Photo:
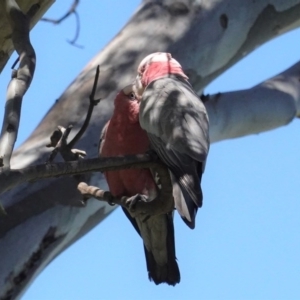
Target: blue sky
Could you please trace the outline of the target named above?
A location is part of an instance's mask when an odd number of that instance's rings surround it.
[[[299,121],[295,120],[286,126],[269,132],[212,144],[205,173],[203,177],[204,205],[197,215],[197,225],[195,230],[189,230],[176,214],[175,221],[176,247],[178,261],[181,272],[181,283],[175,287],[164,285],[156,286],[147,280],[147,276],[142,242],[119,208],[87,235],[54,260],[35,281],[24,296],[23,300],[116,299],[295,299],[300,299],[300,217],[299,175],[300,165],[299,154],[300,150]],[[37,67],[34,80],[23,102],[21,126],[17,146],[25,140],[54,102],[95,54],[104,47],[123,26],[139,4],[139,0],[123,1],[103,0],[93,4],[89,1],[81,1],[78,11],[81,18],[81,30],[78,43],[85,46],[83,50],[71,46],[64,40],[73,38],[75,21],[72,17],[59,26],[39,22],[32,32],[32,40],[37,53]],[[295,30],[259,48],[221,76],[205,90],[209,93],[214,93],[248,88],[284,70],[300,59],[299,48],[300,30]],[[72,1],[57,1],[47,13],[47,17],[59,17]],[[0,77],[0,89],[3,100],[10,75],[10,66],[16,57],[15,53]],[[3,115],[3,104],[0,108],[0,115]]]

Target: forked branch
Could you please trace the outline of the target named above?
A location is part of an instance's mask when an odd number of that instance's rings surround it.
[[[60,18],[58,19],[42,18],[41,20],[55,24],[59,24],[67,18],[72,14],[74,14],[76,19],[76,29],[74,38],[70,41],[67,41],[74,46],[81,48],[83,47],[81,46],[76,44],[76,42],[78,38],[80,30],[80,21],[79,16],[76,10],[77,7],[79,3],[79,0],[74,0],[74,1],[67,12]]]
[[[95,99],[95,95],[97,87],[100,71],[99,64],[96,69],[96,72],[93,86],[92,91],[89,97],[90,102],[86,118],[81,128],[75,136],[72,141],[68,143],[67,140],[68,136],[71,131],[73,126],[69,125],[67,129],[61,126],[58,127],[52,134],[50,138],[50,144],[47,145],[47,147],[54,147],[54,149],[51,153],[46,163],[52,162],[58,152],[60,152],[65,161],[72,161],[82,157],[86,156],[86,152],[78,149],[72,149],[75,145],[80,139],[84,133],[88,126],[93,112],[94,107],[99,103],[101,99]]]

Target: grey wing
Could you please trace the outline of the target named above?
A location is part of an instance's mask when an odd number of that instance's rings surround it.
[[[203,166],[201,162],[196,161],[188,155],[166,148],[164,142],[158,137],[154,135],[148,134],[151,146],[155,151],[159,157],[169,168],[173,186],[173,194],[175,203],[175,207],[186,224],[193,229],[195,226],[195,218],[198,208],[202,206],[202,191],[200,186]]]
[[[173,180],[173,193],[175,200],[175,205],[180,214],[189,227],[194,228],[195,224],[195,217],[197,210],[202,204],[202,193],[200,185],[201,178],[209,148],[209,126],[207,113],[204,105],[192,89],[188,82],[173,77],[159,79],[153,82],[148,86],[143,95],[140,107],[140,124],[147,132],[150,140],[151,146],[157,153],[160,158],[168,167],[171,172],[171,176]]]
[[[189,83],[175,78],[163,78],[151,83],[144,92],[140,110],[140,121],[142,128],[148,132],[161,138],[168,149],[172,149],[185,154],[200,162],[205,162],[209,148],[209,123],[207,113],[204,105],[192,89]]]

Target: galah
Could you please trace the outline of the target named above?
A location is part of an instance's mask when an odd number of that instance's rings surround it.
[[[142,60],[139,66],[134,89],[141,100],[139,118],[141,127],[147,132],[151,146],[158,156],[168,167],[173,184],[173,194],[175,201],[175,206],[185,223],[192,229],[195,227],[195,218],[198,207],[202,207],[202,198],[201,179],[209,149],[209,121],[205,106],[194,91],[179,63],[168,53],[157,52],[149,55]]]
[[[152,216],[147,219],[142,216],[133,216],[128,209],[121,207],[143,240],[149,279],[154,281],[155,284],[166,283],[170,285],[174,285],[180,282],[180,274],[175,253],[175,244],[173,220],[173,211],[163,214]],[[118,93],[114,101],[115,108],[112,116],[106,125],[102,133],[100,142],[99,153],[100,157],[111,157],[127,155],[144,154],[149,148],[149,140],[145,131],[140,127],[139,120],[139,102],[133,90],[133,86],[131,85],[126,87]],[[158,188],[150,170],[148,169],[125,169],[120,170],[104,172],[110,191],[113,196],[126,196],[130,197],[138,194],[147,196],[151,201],[157,196]]]

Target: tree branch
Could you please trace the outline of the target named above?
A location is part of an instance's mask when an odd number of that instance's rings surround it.
[[[87,113],[86,118],[81,128],[75,136],[72,141],[68,143],[67,139],[73,127],[71,124],[66,130],[63,126],[59,126],[52,134],[50,138],[50,144],[46,145],[46,147],[54,147],[54,149],[51,153],[46,163],[52,162],[56,156],[59,151],[65,161],[71,161],[79,159],[77,158],[82,158],[86,156],[86,152],[81,150],[76,149],[72,149],[75,145],[80,139],[84,133],[88,126],[93,112],[94,107],[100,102],[100,99],[94,99],[97,87],[100,71],[100,67],[97,65],[96,72],[93,87],[89,99],[90,104]]]
[[[101,190],[100,188],[93,186],[89,186],[84,182],[79,183],[78,188],[85,200],[92,197],[101,201],[104,201],[111,205],[117,204],[128,209],[132,216],[142,215],[148,218],[152,216],[161,214],[168,213],[174,209],[173,188],[169,172],[165,165],[158,163],[146,164],[142,163],[144,164],[133,165],[132,168],[147,166],[151,168],[155,175],[156,173],[160,183],[160,188],[158,196],[154,199],[148,202],[146,201],[138,201],[132,205],[132,200],[138,196],[128,197],[114,197],[110,192]]]
[[[79,3],[79,0],[74,0],[74,1],[71,5],[69,9],[62,17],[58,19],[42,18],[40,19],[43,21],[50,22],[54,24],[58,24],[65,20],[68,17],[73,13],[75,12],[77,7]]]
[[[100,73],[100,66],[98,65],[96,69],[96,72],[93,86],[92,91],[89,97],[90,102],[86,118],[84,122],[84,123],[79,131],[73,139],[69,144],[69,148],[73,148],[78,141],[79,141],[83,134],[86,130],[89,124],[93,111],[94,107],[99,103],[101,99],[95,99],[95,95],[97,88],[98,81]]]
[[[205,104],[208,111],[210,122],[210,138],[212,142],[215,142],[270,130],[287,124],[295,118],[300,116],[300,61],[278,75],[277,75],[249,89],[224,93],[219,93],[215,95],[209,96],[209,100],[206,100]]]
[[[74,14],[76,21],[76,29],[74,38],[71,40],[67,40],[70,44],[79,48],[85,48],[81,45],[76,44],[76,42],[79,36],[80,30],[80,19],[79,15],[76,10],[75,10],[73,14]]]
[[[9,84],[7,91],[5,110],[1,134],[0,137],[0,167],[7,171],[10,167],[10,160],[18,132],[23,97],[29,87],[32,80],[35,68],[36,60],[35,52],[30,42],[29,33],[29,17],[23,14],[15,0],[6,0],[6,9],[7,15],[12,31],[12,39],[14,47],[19,55],[20,65],[18,70],[13,70],[12,74],[12,78]],[[33,10],[29,10],[29,15],[33,15]]]
[[[15,50],[11,38],[12,33],[10,25],[8,20],[6,16],[6,1],[2,0],[0,3],[0,73],[1,73],[8,60],[10,56],[13,52]],[[29,16],[30,20],[30,29],[32,29],[40,19],[49,7],[53,4],[55,0],[38,0],[40,1],[32,0],[28,0],[26,1],[18,1],[20,8],[23,12],[29,12],[34,6],[36,11],[33,15]]]
[[[238,2],[230,0],[214,1],[207,0],[199,1],[183,0],[179,2],[166,0],[156,1],[144,1],[129,22],[122,30],[122,34],[117,35],[88,65],[73,82],[38,127],[23,145],[15,151],[12,162],[15,168],[22,168],[45,161],[48,154],[45,150],[46,138],[52,134],[53,124],[80,124],[84,114],[83,105],[84,99],[88,99],[93,80],[93,72],[97,65],[101,64],[101,82],[98,87],[105,99],[103,109],[95,111],[91,119],[90,125],[79,143],[78,147],[87,151],[92,157],[97,155],[97,140],[102,127],[110,117],[113,109],[113,103],[116,93],[135,78],[137,65],[149,53],[158,51],[169,52],[182,64],[194,87],[200,91],[215,78],[260,45],[285,32],[299,26],[300,0],[294,1],[267,0]],[[0,297],[10,291],[16,298],[35,276],[57,255],[101,221],[112,211],[112,207],[98,201],[88,201],[85,207],[79,206],[80,194],[74,192],[77,184],[72,178],[61,178],[54,180],[40,181],[33,185],[24,184],[2,195],[8,214],[5,220],[0,218],[0,249],[4,254],[6,248],[15,249],[13,260],[7,255],[0,256]],[[259,118],[256,125],[243,133],[248,134],[276,126],[280,126],[296,115],[295,102],[288,92],[279,93],[275,101],[283,106],[275,106],[272,101],[272,88],[266,88],[264,96],[269,94],[266,106],[262,106],[272,126],[267,126],[267,122]],[[233,120],[238,118],[230,114],[229,101],[225,101],[222,94],[217,102],[217,97],[207,104],[211,125],[211,135],[213,142],[242,134],[242,130],[234,129]],[[31,261],[32,254],[37,250],[50,227],[55,229],[54,237],[61,237],[48,254],[42,255],[18,287],[12,282],[7,281],[8,277],[15,277],[23,271],[23,266]],[[258,107],[257,102],[263,99],[255,96],[253,88],[253,101],[248,101],[248,107],[240,106],[245,116],[249,110],[254,121],[258,111],[250,108]],[[88,183],[106,190],[106,182],[100,173],[94,173]],[[227,107],[227,115],[221,113],[222,105]],[[237,112],[238,97],[233,104]],[[280,96],[287,97],[288,101],[280,101]],[[72,107],[72,116],[65,108]],[[222,122],[217,122],[220,113]],[[241,123],[237,122],[236,128],[240,127]],[[22,242],[22,249],[17,248]],[[271,113],[274,108],[277,113]],[[224,131],[222,123],[226,125]],[[282,120],[277,122],[274,118]]]
[[[42,18],[41,20],[55,24],[59,24],[67,18],[72,14],[76,15],[75,16],[76,22],[76,30],[74,38],[70,41],[67,41],[72,45],[81,48],[83,47],[81,46],[76,44],[76,42],[78,38],[80,30],[80,19],[76,9],[79,3],[79,0],[74,0],[74,1],[69,9],[62,17],[58,19]]]
[[[76,161],[70,161],[58,163],[50,163],[32,166],[29,166],[23,169],[12,169],[8,172],[4,172],[0,173],[0,180],[1,184],[0,189],[0,195],[5,192],[22,183],[26,182],[55,177],[76,175],[85,173],[123,169],[132,168],[146,168],[155,167],[158,163],[148,154],[141,155],[133,155],[121,157],[114,157],[98,158]]]

